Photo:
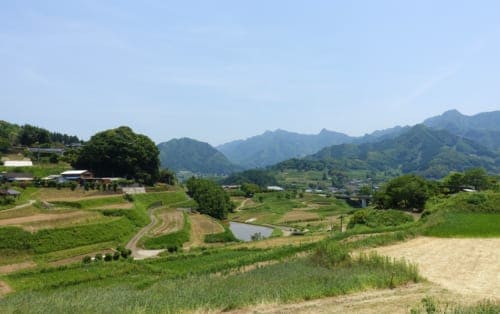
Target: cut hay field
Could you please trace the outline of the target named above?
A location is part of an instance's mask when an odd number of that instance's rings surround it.
[[[444,238],[420,237],[406,242],[376,249],[377,253],[397,258],[403,258],[418,265],[421,274],[430,281],[450,290],[463,295],[500,300],[500,252],[500,238],[482,239]]]

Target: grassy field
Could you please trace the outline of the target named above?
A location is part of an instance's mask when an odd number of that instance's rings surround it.
[[[104,311],[141,312],[223,311],[266,303],[289,303],[373,289],[389,288],[421,281],[416,268],[408,263],[374,255],[359,255],[365,249],[405,241],[423,234],[441,237],[500,237],[498,205],[498,193],[490,192],[436,198],[430,201],[422,219],[415,221],[406,212],[365,210],[363,214],[338,199],[311,194],[300,195],[292,192],[258,194],[248,201],[240,197],[235,198],[242,207],[230,215],[230,220],[243,221],[254,218],[253,223],[284,225],[283,230],[276,228],[272,238],[248,243],[236,242],[227,226],[223,230],[218,221],[210,221],[219,227],[218,231],[202,222],[210,217],[182,212],[183,223],[172,227],[165,221],[166,227],[176,231],[152,237],[153,231],[161,229],[163,216],[179,207],[197,208],[183,191],[162,191],[133,196],[130,201],[119,195],[92,194],[63,192],[59,199],[55,188],[47,193],[55,198],[54,207],[46,208],[39,203],[17,210],[0,211],[0,221],[28,217],[44,217],[49,214],[87,213],[96,219],[91,221],[76,221],[74,226],[55,221],[52,226],[30,232],[11,225],[0,227],[0,266],[22,262],[35,263],[35,267],[0,276],[0,281],[9,285],[15,292],[0,298],[0,312],[48,312],[52,313]],[[141,241],[147,249],[170,249],[157,258],[140,261],[124,260],[81,263],[82,256],[105,252],[124,244],[136,233],[150,222],[149,213],[153,213],[159,221]],[[309,229],[305,236],[285,236],[286,227]],[[26,199],[40,199],[41,189],[28,190]],[[352,227],[345,232],[339,232],[340,215],[345,225],[352,221]],[[200,243],[189,245],[189,252],[182,252],[183,244],[193,242],[193,235]],[[66,260],[71,264],[60,266]]]
[[[338,295],[373,288],[386,288],[420,280],[415,268],[403,262],[396,262],[380,256],[362,256],[358,258],[344,258],[334,265],[325,265],[309,258],[293,258],[280,263],[241,272],[228,272],[232,270],[261,261],[281,259],[292,256],[298,252],[314,248],[310,247],[287,247],[270,250],[227,250],[177,256],[142,262],[126,262],[94,263],[90,265],[60,268],[49,271],[27,271],[2,277],[17,290],[25,292],[7,296],[0,301],[0,307],[7,313],[19,310],[23,312],[52,310],[50,312],[61,312],[74,310],[87,312],[105,308],[129,312],[145,311],[152,312],[176,312],[190,310],[226,310],[263,302],[293,302],[327,296]],[[210,275],[223,270],[227,275]],[[326,254],[336,254],[331,250],[327,250]]]
[[[452,212],[448,213],[439,218],[443,220],[439,224],[433,225],[426,229],[425,234],[430,236],[445,237],[500,237],[500,214],[490,213],[458,213]]]

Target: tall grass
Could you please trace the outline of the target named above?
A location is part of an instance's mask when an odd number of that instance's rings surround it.
[[[123,276],[121,281],[108,282],[103,286],[90,283],[78,285],[74,287],[54,288],[41,292],[34,291],[7,296],[0,302],[0,306],[7,314],[15,311],[26,312],[49,312],[54,313],[106,311],[108,309],[121,312],[150,312],[173,313],[185,311],[205,311],[212,310],[219,311],[268,302],[286,303],[344,294],[372,288],[384,288],[419,280],[415,269],[402,262],[397,262],[377,256],[367,256],[345,264],[340,264],[332,268],[319,266],[306,259],[297,259],[277,264],[257,268],[248,272],[238,273],[231,273],[225,276],[204,274],[166,280],[161,275],[155,280],[151,277],[134,274],[137,270],[131,266],[121,267]],[[135,276],[133,281],[128,280],[128,276]]]

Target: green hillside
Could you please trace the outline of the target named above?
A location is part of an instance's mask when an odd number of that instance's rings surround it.
[[[160,152],[160,158],[161,166],[175,171],[189,171],[194,173],[205,174],[227,175],[240,169],[232,163],[220,152],[207,143],[202,142],[187,138],[175,139],[162,143],[157,146]]]
[[[433,130],[423,125],[417,125],[396,138],[374,143],[367,143],[359,145],[353,144],[346,144],[328,147],[315,154],[302,159],[293,159],[277,164],[273,169],[298,169],[305,170],[331,168],[346,170],[363,170],[376,172],[385,171],[396,171],[404,173],[415,173],[432,178],[440,178],[452,171],[460,171],[473,167],[482,167],[493,173],[498,173],[500,169],[500,155],[493,151],[475,142],[451,134],[446,131]]]

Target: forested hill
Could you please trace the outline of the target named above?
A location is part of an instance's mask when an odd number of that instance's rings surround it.
[[[297,169],[302,170],[315,169],[327,167],[348,170],[362,170],[377,171],[398,170],[404,173],[415,173],[432,178],[440,178],[452,171],[460,171],[473,167],[482,167],[493,173],[500,173],[500,155],[482,145],[470,140],[459,137],[443,130],[434,130],[422,125],[417,125],[395,138],[381,141],[376,143],[354,144],[344,144],[327,147],[315,154],[302,159],[293,159],[282,162],[273,167],[277,169]]]
[[[453,134],[461,136],[478,142],[490,148],[496,149],[500,149],[500,111],[486,112],[471,116],[467,116],[462,114],[456,110],[450,110],[439,116],[428,119],[424,121],[424,124],[435,129],[443,129],[448,131]]]
[[[354,139],[343,133],[334,132],[323,129],[319,134],[313,135],[295,133],[282,130],[268,131],[260,135],[243,140],[234,141],[218,146],[217,149],[223,153],[233,162],[246,168],[255,168],[268,166],[289,158],[296,157],[303,157],[318,151],[322,148],[331,145],[350,142]]]
[[[220,152],[207,143],[187,138],[173,139],[167,142],[164,142],[157,145],[160,153],[160,162],[162,167],[177,171],[190,171],[194,173],[205,174],[209,174],[226,175],[242,169],[233,164]]]
[[[37,145],[49,147],[52,146],[56,146],[80,143],[80,139],[76,136],[69,135],[56,132],[52,132],[43,128],[38,127],[27,124],[21,126],[0,120],[0,152],[6,152],[14,146],[30,146]]]

